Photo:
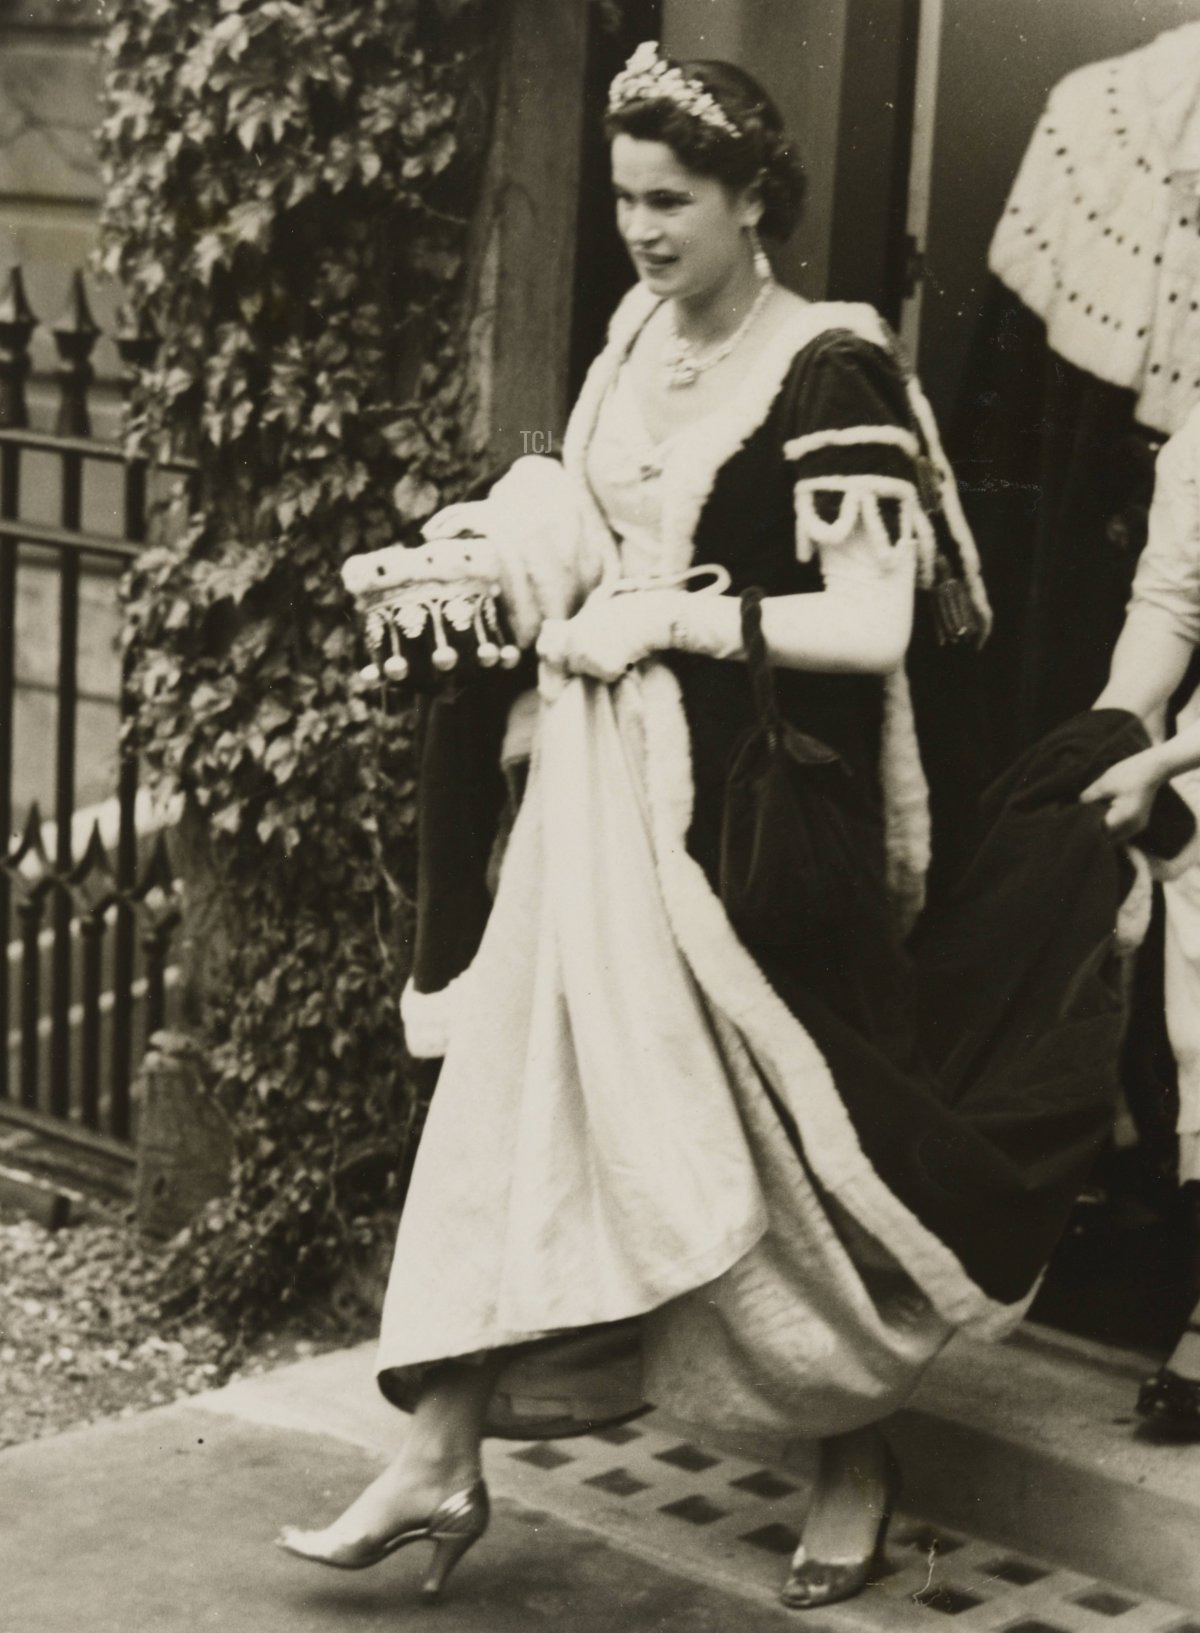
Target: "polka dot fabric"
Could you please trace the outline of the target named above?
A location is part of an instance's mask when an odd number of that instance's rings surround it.
[[[1153,429],[1172,434],[1200,399],[1200,23],[1167,32],[1138,52],[1083,68],[1055,87],[1033,137],[991,246],[990,269],[1047,325],[1049,343],[1062,357],[1106,382],[1138,392],[1137,420]]]

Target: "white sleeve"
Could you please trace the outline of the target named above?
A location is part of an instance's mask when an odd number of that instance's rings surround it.
[[[1153,625],[1194,645],[1200,644],[1200,408],[1196,408],[1178,433],[1165,444],[1158,456],[1148,538],[1135,574],[1129,610],[1129,620]]]

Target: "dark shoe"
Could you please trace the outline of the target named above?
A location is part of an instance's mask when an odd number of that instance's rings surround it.
[[[1181,1441],[1200,1441],[1200,1381],[1182,1376],[1165,1365],[1142,1385],[1137,1400],[1137,1412],[1145,1421],[1145,1430],[1151,1437]]]
[[[900,1489],[900,1470],[890,1447],[885,1447],[883,1503],[873,1549],[868,1558],[850,1561],[828,1562],[808,1558],[802,1542],[793,1558],[788,1578],[781,1593],[781,1600],[786,1607],[794,1609],[820,1608],[852,1598],[861,1593],[884,1564],[886,1537]]]
[[[440,1503],[424,1524],[406,1527],[384,1538],[363,1537],[350,1543],[326,1544],[327,1531],[303,1531],[286,1526],[276,1542],[286,1551],[302,1559],[340,1569],[357,1570],[377,1564],[401,1548],[421,1540],[434,1542],[434,1556],[421,1590],[427,1598],[436,1598],[456,1563],[485,1532],[490,1513],[487,1490],[482,1480],[449,1496]]]

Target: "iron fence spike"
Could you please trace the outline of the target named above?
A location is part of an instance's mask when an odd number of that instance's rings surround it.
[[[89,839],[79,860],[66,876],[65,883],[84,914],[93,919],[99,919],[117,899],[118,891],[116,878],[101,835],[98,818],[93,823]]]
[[[3,860],[4,870],[26,897],[45,894],[57,880],[57,875],[45,846],[43,835],[43,820],[38,802],[34,800],[30,805],[17,846],[6,854]]]
[[[26,850],[36,850],[46,857],[42,834],[43,822],[39,802],[35,799],[30,805],[23,831],[21,849]]]
[[[0,327],[11,326],[30,333],[37,326],[38,320],[29,303],[25,288],[23,270],[19,264],[14,264],[10,269],[5,292],[0,298]]]
[[[51,327],[51,331],[62,353],[64,341],[76,347],[86,341],[89,352],[101,331],[91,311],[83,273],[77,268],[72,275],[70,290],[66,306],[58,319]]]
[[[97,818],[93,823],[87,843],[79,860],[71,871],[70,877],[74,880],[82,882],[93,871],[103,871],[112,876],[112,867],[101,835],[99,822]]]
[[[61,395],[56,423],[56,433],[63,436],[88,437],[92,433],[87,392],[94,373],[90,358],[100,331],[91,312],[82,272],[76,270],[72,277],[71,292],[64,312],[51,329],[60,360],[57,373]]]
[[[10,429],[25,427],[28,422],[25,382],[30,370],[29,347],[37,321],[26,296],[21,266],[13,266],[8,276],[6,293],[0,299],[0,426]]]

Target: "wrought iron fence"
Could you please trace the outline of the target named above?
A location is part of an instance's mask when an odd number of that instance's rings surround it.
[[[48,329],[56,359],[48,398],[53,431],[31,429],[29,410],[30,347],[40,323],[31,309],[20,268],[12,269],[0,294],[0,837],[0,922],[6,933],[6,957],[0,957],[0,1020],[7,1030],[0,1054],[0,1119],[22,1122],[110,1151],[129,1151],[137,1118],[131,1088],[146,1040],[166,1020],[170,948],[179,910],[166,833],[144,831],[135,757],[119,749],[111,797],[87,819],[77,808],[77,753],[80,728],[79,636],[81,584],[88,573],[107,574],[110,585],[147,538],[149,482],[161,472],[187,474],[187,461],[149,471],[144,462],[126,457],[119,442],[93,436],[90,403],[94,379],[92,354],[101,332],[91,313],[82,274],[75,273],[66,310]],[[56,579],[57,671],[54,694],[52,819],[46,820],[36,799],[21,811],[14,796],[14,724],[21,697],[18,611],[23,574],[35,569]],[[120,533],[112,536],[85,525],[85,477],[94,465],[118,472]],[[113,336],[128,388],[137,368],[153,362],[158,342],[152,334],[119,326]],[[23,507],[24,478],[35,461],[43,494],[50,471],[57,519],[34,521]],[[124,675],[116,705],[122,722],[128,709]],[[53,631],[38,627],[33,639],[53,639]]]

